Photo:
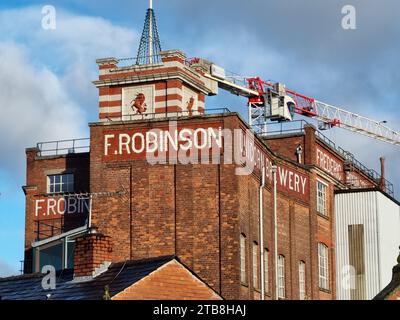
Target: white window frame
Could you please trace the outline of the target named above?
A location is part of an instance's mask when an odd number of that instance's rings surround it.
[[[283,299],[286,297],[285,284],[285,258],[283,255],[279,255],[278,258],[278,298]]]
[[[317,212],[325,216],[328,216],[327,199],[327,195],[328,185],[322,181],[317,179],[316,183],[317,201]]]
[[[266,247],[266,249],[264,249],[264,289],[265,293],[269,293],[270,292],[269,289],[269,251]]]
[[[74,190],[74,174],[70,173],[65,173],[61,174],[49,174],[47,177],[47,192],[50,194],[64,193],[73,192]],[[59,181],[55,181],[56,177],[59,177]],[[59,187],[59,191],[56,191],[57,186]],[[52,181],[53,176],[54,177],[54,181]]]
[[[240,236],[240,264],[241,278],[241,282],[245,284],[247,284],[247,280],[246,263],[246,237],[245,235],[241,233]]]
[[[305,300],[306,298],[306,266],[305,262],[301,260],[300,262],[299,260],[299,299],[301,300]]]
[[[319,278],[319,286],[320,288],[325,290],[329,290],[329,247],[322,243],[318,243],[318,256]]]
[[[252,258],[253,278],[253,286],[255,289],[259,289],[260,285],[259,280],[259,276],[258,257],[259,247],[257,242],[253,242],[252,254]]]

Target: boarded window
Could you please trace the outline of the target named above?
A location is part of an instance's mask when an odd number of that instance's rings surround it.
[[[264,287],[265,293],[269,293],[269,253],[268,249],[265,249],[264,252]]]
[[[258,245],[255,241],[253,244],[253,286],[255,289],[259,289],[259,281],[258,262]]]
[[[349,225],[348,228],[349,255],[349,263],[354,269],[354,282],[355,286],[351,290],[351,300],[364,300],[366,295],[365,288],[365,272],[364,249],[364,226],[360,224],[361,225]]]
[[[241,234],[240,237],[240,260],[241,278],[241,282],[243,283],[247,283],[246,270],[246,238],[244,234]]]
[[[306,298],[306,283],[305,278],[306,274],[305,267],[305,263],[304,261],[300,261],[299,264],[299,299],[301,300],[305,300]]]
[[[285,258],[283,255],[279,255],[278,260],[278,298],[283,299],[284,299],[286,295],[285,286]]]

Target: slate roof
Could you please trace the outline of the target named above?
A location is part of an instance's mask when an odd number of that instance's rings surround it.
[[[111,297],[120,292],[151,273],[175,258],[172,256],[166,256],[162,257],[117,263],[112,264],[107,271],[92,280],[85,282],[73,282],[73,270],[66,270],[57,274],[56,289],[44,291],[41,284],[44,275],[39,273],[7,278],[0,278],[0,296],[2,300],[46,300],[48,294],[51,294],[50,299],[53,300],[102,300],[105,285],[109,285],[109,292]]]

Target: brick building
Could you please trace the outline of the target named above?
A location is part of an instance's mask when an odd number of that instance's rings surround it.
[[[336,266],[334,196],[336,190],[363,188],[387,190],[385,179],[373,173],[327,139],[311,125],[300,122],[298,129],[266,136],[253,135],[248,125],[239,114],[221,110],[206,110],[204,97],[218,94],[218,83],[204,76],[202,68],[188,65],[184,54],[178,50],[161,52],[161,63],[148,65],[118,66],[118,60],[113,58],[98,60],[100,78],[93,83],[99,88],[99,122],[89,124],[91,139],[38,144],[36,148],[27,149],[27,182],[23,188],[26,195],[25,274],[40,272],[44,265],[53,265],[58,270],[73,270],[74,281],[93,281],[119,264],[171,256],[181,268],[188,270],[214,295],[227,299],[336,299]],[[114,292],[117,298],[146,298],[136,289],[127,294]],[[160,298],[185,298],[171,294]],[[168,275],[157,279],[168,284]],[[193,285],[188,279],[188,288]]]

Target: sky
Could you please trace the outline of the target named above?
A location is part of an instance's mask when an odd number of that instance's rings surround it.
[[[181,49],[190,57],[204,57],[237,74],[248,76],[256,76],[285,83],[287,87],[330,104],[379,120],[386,120],[389,127],[400,131],[400,72],[400,20],[396,17],[400,7],[398,0],[245,0],[167,0],[153,0],[163,49]],[[34,146],[41,141],[89,137],[87,123],[97,121],[98,111],[97,90],[92,83],[98,76],[95,59],[107,57],[123,58],[136,56],[148,0],[59,0],[55,1],[3,0],[0,4],[0,107],[2,115],[0,122],[0,179],[0,277],[19,273],[23,252],[25,199],[21,188],[25,183],[25,148]],[[324,133],[343,148],[352,152],[362,163],[379,172],[379,156],[386,156],[387,178],[395,184],[395,193],[400,190],[399,148],[339,129],[333,129]],[[240,112],[246,117],[246,101],[242,98],[222,92],[217,96],[206,99],[206,108],[227,107],[231,110]],[[56,30],[42,29],[42,7],[51,4],[56,10]],[[342,7],[351,4],[356,10],[356,29],[346,30],[342,28]]]

